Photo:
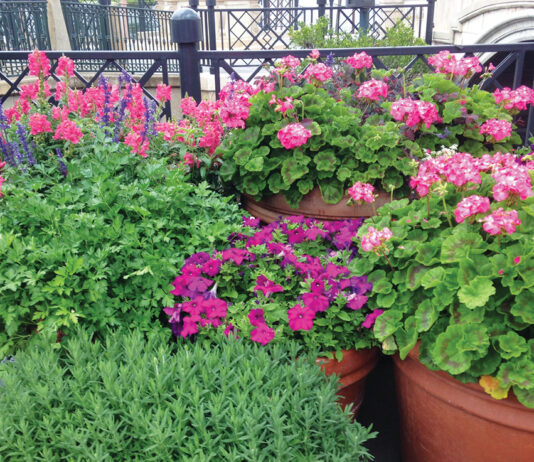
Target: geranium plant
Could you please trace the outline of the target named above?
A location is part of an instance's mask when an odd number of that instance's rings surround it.
[[[406,189],[406,179],[416,173],[417,164],[412,161],[422,159],[427,151],[454,144],[478,156],[485,152],[508,151],[521,140],[513,133],[512,117],[524,106],[534,100],[534,91],[525,87],[516,90],[504,89],[491,94],[478,86],[466,87],[470,78],[483,70],[477,58],[458,58],[445,51],[428,59],[435,71],[407,83],[393,71],[373,70],[373,59],[364,52],[355,54],[336,64],[331,55],[322,63],[319,51],[315,50],[303,61],[288,55],[275,65],[270,74],[246,101],[246,117],[241,117],[242,125],[233,130],[216,151],[223,159],[220,173],[223,180],[235,186],[238,191],[258,199],[281,192],[290,205],[296,208],[305,194],[318,186],[326,203],[338,203],[344,196],[348,187],[358,180],[390,192]],[[489,66],[482,76],[483,80],[492,74]]]
[[[373,285],[368,302],[370,310],[384,310],[374,324],[374,333],[386,353],[398,352],[403,359],[420,339],[420,361],[428,367],[445,371],[462,381],[471,382],[477,381],[495,398],[504,398],[511,389],[522,404],[534,408],[534,242],[532,232],[534,224],[534,201],[532,187],[534,163],[531,158],[498,153],[475,158],[469,154],[448,150],[448,153],[424,161],[410,183],[420,197],[410,203],[405,199],[382,206],[373,222],[366,223],[359,231],[358,236],[362,251],[359,259],[352,262],[352,268],[359,274],[367,274]]]
[[[257,229],[258,219],[245,218],[245,233],[233,236],[233,245],[229,248],[211,253],[198,253],[187,259],[178,277],[174,280],[172,292],[177,298],[177,304],[164,309],[174,334],[185,338],[197,335],[204,336],[214,335],[216,329],[263,344],[294,339],[311,348],[319,348],[324,354],[345,349],[370,347],[374,343],[370,330],[377,314],[367,309],[367,293],[371,288],[366,276],[355,277],[347,267],[357,252],[351,241],[361,222],[356,220],[323,223],[301,217],[293,217]]]

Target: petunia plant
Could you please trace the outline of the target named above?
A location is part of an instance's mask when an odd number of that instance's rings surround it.
[[[448,153],[424,161],[410,183],[420,197],[410,203],[407,199],[395,201],[380,208],[373,222],[366,223],[357,233],[362,251],[359,258],[348,266],[359,274],[366,274],[373,285],[368,302],[369,310],[382,310],[374,325],[373,331],[386,353],[399,352],[401,359],[420,342],[420,361],[429,368],[442,370],[465,382],[478,382],[495,398],[504,398],[512,391],[524,406],[534,407],[534,243],[532,232],[534,225],[534,200],[532,186],[534,163],[531,156],[522,157],[499,153],[476,158],[469,154],[448,150]]]
[[[211,253],[197,253],[187,259],[178,277],[173,281],[171,293],[176,296],[176,304],[163,310],[169,317],[170,326],[174,335],[186,338],[194,336],[212,336],[218,328],[227,335],[232,335],[265,345],[271,342],[283,342],[293,338],[309,348],[317,348],[326,354],[344,349],[369,347],[375,344],[370,330],[377,314],[367,309],[367,293],[371,288],[366,276],[356,277],[349,268],[357,252],[352,240],[362,221],[358,220],[323,223],[301,217],[292,217],[258,229],[259,219],[244,218],[244,233],[232,236],[232,247]]]

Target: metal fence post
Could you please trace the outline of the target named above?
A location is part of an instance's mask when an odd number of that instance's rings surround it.
[[[197,12],[190,8],[182,8],[174,12],[171,21],[172,41],[179,44],[179,60],[180,70],[181,92],[182,97],[189,96],[193,97],[198,103],[201,99],[200,74],[200,64],[197,47],[198,43],[202,38],[202,28],[200,16]]]
[[[369,9],[367,8],[360,8],[359,13],[360,20],[359,21],[359,28],[361,32],[366,36],[369,30]]]
[[[428,0],[427,14],[426,21],[425,42],[428,44],[432,44],[433,36],[434,16],[435,4],[436,0]]]
[[[326,0],[317,0],[318,8],[318,13],[319,17],[323,17],[325,14],[325,12]]]
[[[190,8],[196,11],[198,10],[199,2],[199,0],[189,0],[189,4]]]
[[[207,12],[208,31],[209,39],[209,50],[216,50],[216,38],[215,15],[215,10],[216,0],[206,0]]]

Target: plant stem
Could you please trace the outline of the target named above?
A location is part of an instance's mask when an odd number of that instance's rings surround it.
[[[442,200],[446,217],[447,217],[447,220],[450,227],[453,228],[453,227],[449,214],[445,199],[445,197],[443,194],[442,199]]]

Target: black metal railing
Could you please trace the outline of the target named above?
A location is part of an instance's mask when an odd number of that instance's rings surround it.
[[[50,40],[47,17],[47,1],[0,1],[0,50],[7,50],[50,49],[51,45]],[[15,75],[21,72],[25,65],[25,61],[11,61],[4,63],[0,62],[1,67],[12,75]]]
[[[182,96],[188,95],[200,100],[202,90],[200,77],[201,61],[210,62],[214,75],[217,94],[225,77],[234,76],[251,82],[263,69],[263,64],[271,64],[288,54],[287,50],[251,50],[237,51],[197,50],[194,43],[186,38],[177,51],[170,50],[154,52],[104,51],[67,51],[63,53],[73,59],[77,64],[87,62],[102,63],[91,76],[77,71],[77,78],[86,86],[92,85],[102,73],[112,71],[128,71],[121,63],[140,61],[151,63],[150,67],[138,80],[144,87],[151,77],[158,76],[163,83],[168,84],[170,63],[178,60],[180,64],[180,79]],[[485,65],[492,62],[495,66],[492,76],[483,82],[483,88],[490,90],[506,86],[514,88],[524,84],[534,89],[534,43],[521,43],[519,44],[495,44],[481,45],[405,47],[353,49],[334,49],[320,50],[323,57],[331,53],[338,58],[346,57],[358,52],[365,51],[373,57],[374,66],[378,68],[387,68],[386,63],[388,58],[403,57],[407,63],[404,68],[413,70],[417,64],[431,70],[426,58],[443,50],[447,50],[460,56],[477,55]],[[16,78],[10,77],[0,68],[0,81],[6,81],[9,90],[0,97],[0,103],[17,93],[23,80],[30,72],[26,67]],[[28,52],[0,52],[0,62],[6,63],[26,61]],[[531,107],[528,114],[528,120],[521,132],[525,140],[534,135],[534,112]],[[241,69],[233,68],[230,63],[236,59],[260,60],[262,65]],[[310,50],[291,50],[294,56],[304,58],[309,54]],[[53,63],[61,56],[62,52],[47,52]],[[167,104],[164,114],[170,117],[171,107]],[[145,89],[147,97],[152,98],[151,94]],[[470,83],[478,83],[475,77]]]
[[[177,49],[177,45],[171,41],[170,20],[173,12],[153,9],[124,6],[108,5],[97,3],[82,3],[68,0],[61,3],[72,50],[92,50],[153,51]],[[151,66],[150,61],[135,61],[121,64],[132,72],[144,72]],[[80,69],[89,71],[96,70],[94,60],[86,63],[80,63]],[[178,73],[178,61],[169,62],[169,71]]]
[[[147,84],[152,77],[157,76],[159,82],[169,85],[169,69],[172,64],[178,61],[179,52],[169,50],[167,51],[147,51],[141,52],[119,51],[47,51],[46,53],[51,63],[51,78],[57,81],[61,80],[55,72],[57,61],[61,56],[67,56],[75,62],[76,69],[75,76],[84,89],[97,83],[100,76],[105,73],[114,72],[122,72],[131,75],[131,71],[121,64],[138,62],[151,63],[146,70],[134,80],[142,86],[144,94],[149,100],[156,101],[155,97],[147,88]],[[29,74],[29,69],[27,65],[28,51],[0,51],[0,62],[22,62],[26,63],[22,71],[15,77],[7,75],[0,67],[0,82],[5,81],[8,87],[6,92],[0,96],[0,103],[4,103],[9,98],[17,95],[20,91],[20,86]],[[167,102],[160,116],[171,118],[171,104]],[[83,65],[96,70],[92,71],[83,68]]]

